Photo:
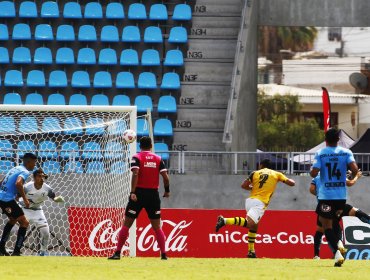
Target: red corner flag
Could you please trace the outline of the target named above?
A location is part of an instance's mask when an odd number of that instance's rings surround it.
[[[324,131],[326,132],[331,126],[331,121],[330,117],[331,111],[330,101],[329,94],[326,88],[324,87],[322,87],[323,92],[322,95],[323,108],[324,122]]]

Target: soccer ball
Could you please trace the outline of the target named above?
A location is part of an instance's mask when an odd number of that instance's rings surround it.
[[[123,136],[124,139],[126,143],[131,143],[135,141],[136,139],[136,133],[135,131],[131,129],[128,129],[124,131]]]

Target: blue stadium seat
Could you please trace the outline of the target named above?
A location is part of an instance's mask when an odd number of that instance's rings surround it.
[[[49,82],[49,87],[67,87],[68,81],[67,83],[67,79],[66,72],[65,72],[61,70],[55,70],[51,72],[50,71]]]
[[[84,144],[82,150],[82,159],[102,159],[103,157],[102,149],[99,143],[92,141]]]
[[[64,24],[66,25],[62,25],[58,26],[57,30],[56,39],[58,41],[73,41],[75,40],[75,36],[73,26]]]
[[[50,49],[45,47],[40,47],[35,50],[34,59],[34,64],[52,64],[52,53]]]
[[[44,105],[44,103],[42,95],[38,93],[31,93],[27,94],[25,102],[26,105]]]
[[[9,117],[4,116],[0,117],[0,134],[14,134],[16,130],[15,122],[13,117]]]
[[[125,163],[121,161],[117,162],[116,162],[111,165],[110,172],[112,174],[123,174],[129,171],[129,169]]]
[[[30,152],[34,153],[36,151],[36,147],[33,141],[27,140],[22,140],[24,141],[20,141],[17,146],[17,150],[16,152],[19,157],[22,158],[25,153]]]
[[[132,73],[128,72],[120,72],[117,74],[116,81],[116,88],[126,88],[131,89],[135,88],[135,86],[134,77]]]
[[[139,75],[138,84],[138,88],[141,89],[156,89],[157,87],[156,78],[154,74],[150,72],[143,72]]]
[[[28,1],[24,1],[20,4],[19,13],[19,17],[22,18],[36,18],[38,14],[37,15],[37,10],[36,3],[34,2]]]
[[[145,20],[147,17],[146,12],[145,5],[140,3],[134,3],[129,6],[128,14],[128,18],[132,20]]]
[[[126,26],[123,28],[122,35],[122,41],[125,42],[133,43],[137,43],[141,41],[140,31],[138,27],[136,26]]]
[[[158,51],[153,49],[148,49],[143,51],[141,59],[141,64],[144,66],[160,66],[160,57]]]
[[[162,21],[168,20],[168,14],[166,6],[163,4],[153,4],[150,9],[149,18],[151,20],[164,20]]]
[[[180,89],[180,79],[178,74],[173,72],[169,72],[164,74],[162,80],[161,89],[172,89],[176,90]]]
[[[0,157],[12,157],[13,155],[13,147],[10,141],[5,139],[1,139],[3,140],[0,140]]]
[[[81,162],[77,161],[69,161],[65,164],[63,172],[66,173],[75,173],[80,174],[84,173],[84,170],[82,165]]]
[[[116,65],[117,63],[117,55],[115,50],[110,48],[103,48],[105,49],[101,49],[99,54],[98,63],[100,65]]]
[[[15,7],[13,1],[1,1],[0,4],[0,18],[11,18],[16,16]]]
[[[72,82],[71,80],[72,87],[79,88],[89,88],[90,86],[90,80],[89,75],[87,71],[77,71],[73,73],[72,78]]]
[[[41,17],[44,18],[58,18],[59,16],[59,10],[58,3],[53,1],[47,1],[42,4],[41,11]]]
[[[165,59],[163,64],[165,65],[163,66],[171,66],[173,67],[182,66],[184,65],[184,61],[183,54],[180,50],[170,50],[168,51],[167,51]]]
[[[159,99],[157,112],[160,113],[175,113],[177,112],[177,108],[176,101],[174,97],[169,95],[164,95],[166,96],[161,96]]]
[[[16,23],[13,28],[12,39],[15,40],[30,40],[31,38],[31,32],[30,27],[28,24],[22,23]]]
[[[120,65],[129,66],[135,66],[139,65],[139,60],[137,51],[133,49],[124,49],[126,50],[122,50],[120,60]]]
[[[79,3],[75,2],[68,2],[64,4],[63,16],[64,18],[81,19],[82,17],[81,8]]]
[[[103,135],[105,132],[105,125],[103,121],[103,119],[96,117],[91,117],[93,118],[89,118],[86,123],[86,135]]]
[[[160,28],[155,26],[150,26],[146,28],[144,34],[144,42],[147,43],[162,43],[163,41],[162,32]]]
[[[39,144],[39,149],[38,156],[42,158],[53,159],[57,158],[58,156],[57,147],[54,141],[47,140],[45,141],[41,141]]]
[[[0,47],[0,64],[8,64],[10,62],[9,57],[9,53],[8,49],[4,47]]]
[[[174,9],[173,15],[172,18],[174,20],[181,21],[186,20],[190,20],[192,19],[192,15],[191,8],[189,5],[185,4],[177,4]]]
[[[106,8],[106,18],[109,19],[123,19],[125,18],[123,5],[120,3],[112,2],[114,3],[109,3]]]
[[[78,40],[81,41],[97,41],[96,29],[95,28],[93,25],[83,25],[81,26],[80,26],[78,34]]]
[[[21,133],[37,133],[38,131],[38,126],[37,121],[35,117],[21,117],[19,124],[18,129]]]
[[[90,2],[85,5],[84,18],[89,19],[102,19],[103,17],[103,13],[101,4],[97,2]]]
[[[48,160],[43,162],[42,167],[43,171],[47,174],[59,174],[61,173],[60,164],[58,161],[50,160]]]
[[[96,64],[96,57],[94,49],[90,48],[81,48],[78,53],[77,60],[77,64],[86,65],[92,65]]]
[[[130,106],[130,98],[126,95],[115,95],[113,98],[112,106]]]
[[[61,154],[60,154],[63,159],[70,159],[70,160],[79,158],[80,155],[79,150],[80,150],[78,145],[77,142],[73,141],[66,141],[68,142],[64,142],[61,147]]]
[[[108,96],[107,96],[103,94],[95,94],[94,96],[93,94],[91,101],[91,105],[96,106],[109,106],[109,101]]]
[[[80,135],[84,134],[83,133],[83,126],[81,120],[77,117],[67,117],[64,122],[64,127],[63,134]]]
[[[36,26],[35,33],[35,40],[44,41],[50,41],[54,40],[54,38],[52,28],[49,24],[40,24]]]
[[[9,38],[9,33],[7,25],[3,24],[0,24],[0,39],[1,41],[8,40]]]
[[[84,106],[88,105],[87,104],[87,99],[85,95],[83,94],[72,94],[70,97],[69,101],[69,105]]]
[[[4,99],[3,104],[7,104],[18,105],[22,104],[21,96],[17,93],[8,93],[4,95]]]
[[[45,87],[46,84],[45,79],[44,72],[40,70],[30,70],[32,71],[28,72],[26,83],[28,87]]]
[[[89,174],[103,174],[105,173],[104,164],[102,162],[96,161],[90,161],[92,162],[88,162],[86,166],[86,173]]]
[[[111,88],[112,86],[112,78],[110,73],[106,71],[98,71],[100,72],[96,72],[94,78],[93,83],[93,87],[96,88]]]
[[[139,118],[141,119],[137,119],[137,136],[140,137],[145,136],[149,136],[149,127],[147,121],[145,119]]]
[[[30,49],[26,47],[18,47],[14,49],[12,58],[13,64],[30,64],[31,62],[31,56]]]
[[[7,160],[0,160],[0,173],[5,174],[9,172],[14,166],[15,168],[15,165],[13,161]]]
[[[4,85],[6,86],[13,87],[22,87],[24,83],[23,82],[22,74],[20,71],[16,70],[8,70],[5,75],[4,81]]]
[[[125,121],[121,120],[117,120],[108,125],[107,130],[107,131],[109,135],[113,135],[115,136],[119,135],[121,136],[126,129],[127,127]]]
[[[140,95],[135,98],[134,106],[135,104],[137,107],[137,112],[140,113],[146,113],[148,108],[151,112],[153,109],[152,99],[149,96],[145,95]]]
[[[42,122],[42,131],[45,132],[51,133],[58,134],[62,131],[62,127],[61,127],[59,119],[56,117],[45,117]]]
[[[119,35],[117,27],[112,25],[107,25],[103,27],[101,31],[101,41],[104,42],[119,42]]]
[[[155,137],[172,137],[173,135],[173,130],[172,123],[167,119],[159,119],[155,122],[153,131]]]
[[[165,143],[155,143],[154,146],[155,153],[161,157],[163,161],[164,160],[168,160],[169,158],[169,153],[165,153],[169,151],[168,145]]]
[[[74,54],[72,49],[67,47],[62,47],[57,50],[56,57],[56,63],[59,64],[74,64]]]
[[[48,96],[47,105],[66,105],[65,99],[64,95],[57,93],[55,93]]]
[[[121,143],[114,141],[108,141],[105,148],[104,157],[107,159],[111,159],[122,158],[123,156],[123,147]],[[0,144],[1,146],[1,141]]]
[[[187,30],[183,27],[176,26],[171,28],[168,40],[169,43],[187,43],[188,41],[188,39]]]

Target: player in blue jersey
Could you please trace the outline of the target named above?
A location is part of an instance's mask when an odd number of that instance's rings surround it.
[[[20,256],[20,249],[22,248],[29,222],[26,218],[22,209],[18,204],[15,199],[17,195],[23,198],[24,205],[27,209],[30,204],[24,191],[23,185],[29,176],[31,171],[35,168],[37,157],[31,153],[25,153],[23,159],[23,164],[12,168],[6,175],[0,183],[0,208],[2,209],[3,213],[7,215],[9,219],[3,230],[2,236],[0,240],[0,255],[6,256],[10,256],[5,247],[6,243],[10,235],[11,230],[16,223],[19,223],[19,228],[16,242],[12,256]]]
[[[344,263],[344,258],[342,254],[338,249],[338,245],[339,239],[333,230],[333,221],[341,216],[345,206],[347,197],[346,177],[347,167],[351,170],[353,178],[358,172],[358,168],[352,153],[351,151],[345,148],[338,146],[339,136],[339,131],[334,128],[329,128],[325,134],[325,139],[328,146],[319,150],[315,155],[314,161],[310,173],[310,175],[314,178],[320,173],[320,187],[318,190],[318,204],[315,212],[319,215],[319,220],[323,227],[326,239],[335,252],[335,266],[340,266]]]

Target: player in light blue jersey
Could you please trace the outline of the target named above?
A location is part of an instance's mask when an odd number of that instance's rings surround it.
[[[23,186],[29,176],[31,171],[35,168],[37,157],[31,153],[25,153],[23,159],[23,164],[13,168],[8,172],[0,183],[0,208],[2,209],[3,213],[7,215],[9,219],[3,230],[2,236],[0,240],[0,256],[10,256],[5,247],[6,243],[10,235],[11,230],[18,221],[19,227],[16,243],[12,255],[15,256],[20,256],[20,249],[22,248],[26,233],[29,223],[25,216],[23,211],[15,199],[17,195],[23,198],[24,204],[27,209],[30,205],[29,201],[27,198]]]
[[[339,140],[339,131],[334,128],[329,128],[325,134],[325,138],[327,146],[316,153],[310,175],[314,178],[320,173],[320,187],[318,191],[318,204],[315,212],[319,215],[319,220],[323,227],[326,238],[330,245],[336,253],[335,254],[335,266],[341,266],[344,261],[344,257],[338,248],[339,237],[333,232],[333,220],[339,218],[343,211],[345,206],[347,197],[346,178],[347,167],[352,171],[353,178],[358,172],[358,168],[352,153],[350,150],[339,146],[337,144]]]

